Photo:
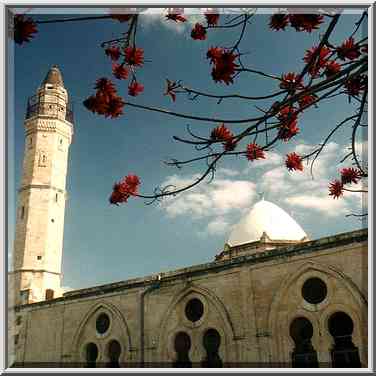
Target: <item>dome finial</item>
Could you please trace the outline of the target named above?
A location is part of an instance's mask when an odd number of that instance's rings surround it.
[[[264,201],[265,192],[263,190],[262,192],[258,192],[259,197],[260,195],[260,200],[263,201]]]
[[[42,81],[42,85],[49,84],[57,85],[60,86],[64,87],[63,78],[62,80],[62,75],[57,65],[53,65],[48,72],[43,82]]]

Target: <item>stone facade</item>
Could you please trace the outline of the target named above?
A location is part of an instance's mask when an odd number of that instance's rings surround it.
[[[367,285],[368,233],[366,229],[310,241],[305,237],[278,237],[281,231],[273,225],[280,215],[299,229],[297,224],[273,204],[261,201],[248,218],[258,226],[256,238],[240,244],[227,245],[213,262],[141,278],[68,292],[62,295],[60,285],[68,152],[73,132],[67,94],[59,70],[53,66],[37,93],[37,99],[29,103],[25,124],[26,136],[22,183],[19,192],[13,269],[9,279],[10,295],[8,337],[10,360],[14,366],[81,367],[359,367],[368,366],[367,331],[368,292]],[[263,233],[260,218],[268,223]],[[250,229],[243,224],[241,235]]]
[[[61,298],[17,307],[17,316],[21,317],[16,348],[16,361],[19,366],[41,365],[66,367],[79,366],[114,366],[133,367],[184,366],[203,367],[206,363],[230,367],[289,367],[307,363],[314,366],[333,367],[341,355],[357,366],[367,367],[367,229],[321,239],[233,257],[187,268],[152,276],[65,293]],[[303,296],[304,283],[313,278],[321,280],[325,286],[321,301],[309,303]],[[312,330],[303,326],[293,329],[293,322],[300,322],[308,319]],[[349,323],[339,316],[339,329],[333,329],[338,311],[349,319]],[[117,341],[120,346],[113,360],[113,341]],[[100,319],[104,312],[107,316],[103,330]],[[321,291],[315,291],[313,298],[308,295],[308,300],[317,298]],[[205,341],[209,328],[215,333]],[[346,338],[345,344],[341,346],[341,338]],[[331,355],[334,349],[338,357]],[[182,339],[180,345],[176,338]],[[249,247],[254,251],[254,244]]]

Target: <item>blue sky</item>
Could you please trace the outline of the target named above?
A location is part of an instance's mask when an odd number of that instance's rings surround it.
[[[156,186],[171,183],[179,185],[192,180],[206,167],[203,163],[177,170],[160,162],[169,157],[184,159],[198,154],[191,147],[172,140],[173,135],[185,137],[187,123],[197,133],[207,136],[216,124],[190,121],[126,107],[122,117],[112,120],[94,115],[83,107],[82,101],[93,92],[93,84],[97,78],[111,75],[111,63],[99,46],[101,42],[114,38],[127,28],[114,20],[39,25],[39,32],[31,43],[15,47],[14,52],[14,111],[10,115],[13,125],[9,132],[9,237],[11,250],[14,236],[14,211],[16,203],[16,191],[20,183],[24,141],[23,121],[28,97],[33,95],[50,67],[55,63],[59,66],[75,110],[74,141],[70,148],[67,187],[69,198],[66,206],[63,261],[63,285],[77,288],[117,281],[210,261],[221,251],[231,229],[259,198],[258,192],[265,192],[265,198],[282,207],[298,221],[311,239],[360,228],[364,225],[357,219],[344,217],[348,213],[361,211],[360,196],[348,194],[340,201],[327,196],[328,181],[337,174],[339,161],[345,153],[350,140],[349,130],[342,132],[329,144],[315,168],[313,181],[309,173],[289,173],[283,166],[283,154],[293,151],[304,152],[318,144],[330,129],[355,108],[343,96],[304,113],[299,124],[301,132],[296,139],[273,150],[265,161],[250,163],[243,157],[226,160],[219,165],[216,180],[180,196],[149,206],[142,201],[133,199],[119,208],[108,204],[113,183],[129,173],[136,173],[142,180],[141,193],[149,194]],[[163,96],[166,78],[183,81],[187,86],[212,93],[240,93],[246,95],[268,94],[275,89],[275,83],[244,73],[230,86],[213,83],[210,74],[210,67],[205,57],[208,47],[231,45],[238,35],[237,31],[209,32],[207,41],[193,41],[190,37],[190,26],[201,16],[192,14],[189,24],[174,24],[161,21],[160,15],[142,15],[136,43],[144,49],[147,62],[137,73],[138,80],[145,84],[145,92],[131,102],[166,108],[178,112],[228,119],[250,117],[258,113],[253,105],[245,101],[225,100],[219,106],[215,100],[201,99],[192,102],[180,95],[174,104],[169,97]],[[243,59],[247,66],[277,75],[302,69],[304,52],[318,41],[319,33],[298,33],[291,29],[283,32],[272,32],[268,27],[268,14],[255,15],[241,46],[242,51],[249,52]],[[359,15],[346,14],[342,16],[331,42],[335,45],[348,37]],[[119,93],[126,96],[128,82],[116,81]],[[33,15],[38,19],[57,16]],[[364,29],[357,32],[357,37],[364,37]],[[235,126],[233,131],[240,130],[242,126]]]

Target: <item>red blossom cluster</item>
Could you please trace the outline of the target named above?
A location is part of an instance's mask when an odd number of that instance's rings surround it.
[[[204,13],[205,15],[206,20],[209,27],[211,26],[215,26],[218,24],[220,16],[219,14],[214,12],[214,10],[211,10]]]
[[[281,89],[285,89],[292,93],[293,93],[298,89],[302,89],[303,87],[303,82],[302,78],[297,74],[292,72],[288,72],[290,73],[283,74],[281,78],[280,87]]]
[[[322,70],[326,68],[329,63],[330,63],[328,59],[331,52],[329,48],[323,46],[318,54],[315,58],[313,62],[311,62],[313,55],[317,53],[318,46],[313,46],[312,48],[306,51],[303,59],[306,64],[310,64],[309,71],[308,69],[309,74],[313,77],[315,77],[320,74]]]
[[[110,57],[113,62],[112,67],[112,72],[115,78],[122,80],[126,80],[129,76],[130,70],[133,72],[136,67],[142,67],[144,60],[144,52],[142,48],[130,47],[126,47],[124,50],[124,60],[122,64],[115,63],[120,57],[122,55],[119,47],[112,45],[114,46],[107,47],[105,50],[106,55]],[[140,94],[144,90],[144,86],[136,81],[134,74],[133,73],[133,78],[131,83],[128,88],[128,94],[132,96],[136,96]],[[91,101],[89,101],[88,105],[92,105]]]
[[[231,151],[235,149],[237,144],[235,140],[234,141],[234,136],[232,132],[223,124],[222,125],[217,127],[212,130],[210,137],[212,141],[219,141],[223,142],[223,144],[225,151]]]
[[[138,195],[138,189],[140,184],[140,180],[138,176],[130,174],[126,176],[119,182],[114,184],[112,193],[109,199],[109,203],[116,205],[127,202],[130,196]]]
[[[111,46],[107,48],[106,47],[105,54],[110,57],[112,61],[117,61],[120,57],[121,55],[120,48],[116,46]]]
[[[296,153],[294,152],[292,153],[287,154],[286,158],[285,163],[286,166],[289,171],[296,170],[304,171],[303,170],[302,158]]]
[[[246,156],[249,161],[253,161],[259,159],[266,159],[264,150],[257,144],[255,143],[251,143],[247,145],[246,154]]]
[[[300,109],[303,109],[307,107],[317,100],[317,96],[314,94],[308,94],[298,99],[298,104],[299,102]]]
[[[296,109],[292,106],[285,106],[277,115],[277,119],[281,122],[278,133],[278,138],[286,142],[299,133],[299,129],[297,125],[297,118]]]
[[[167,16],[166,14],[166,19],[174,21],[178,23],[179,22],[185,22],[187,19],[183,16],[184,10],[181,8],[171,8],[173,9],[169,9]]]
[[[284,30],[290,24],[291,27],[295,28],[296,31],[302,31],[311,32],[314,30],[319,28],[320,24],[324,22],[324,16],[317,14],[289,14],[277,13],[270,16],[269,27],[273,30],[277,30],[275,31]]]
[[[197,40],[205,40],[206,38],[206,29],[202,24],[198,23],[196,23],[194,28],[192,29],[191,34],[192,39]]]
[[[124,64],[113,64],[112,66],[112,70],[113,74],[116,78],[120,80],[123,79],[127,79],[129,74],[128,68],[124,67]]]
[[[366,75],[359,75],[361,76],[354,77],[347,80],[344,84],[345,90],[346,88],[346,93],[350,96],[358,96],[361,92],[365,90],[367,86],[367,81],[368,79]]]
[[[341,66],[335,61],[329,61],[325,66],[325,72],[324,72],[327,77],[330,77],[337,73],[341,71]]]
[[[207,57],[214,66],[212,70],[212,77],[215,82],[224,82],[227,86],[229,83],[233,83],[233,77],[239,65],[235,63],[235,61],[239,55],[232,52],[232,51],[220,48],[221,47],[211,47],[207,53]]]
[[[334,197],[334,199],[339,197],[343,195],[344,187],[345,184],[350,184],[352,183],[357,184],[362,177],[362,175],[361,170],[350,167],[348,168],[344,168],[340,170],[341,179],[340,180],[336,179],[332,182],[329,185],[329,195]]]
[[[338,57],[342,60],[347,60],[345,59],[353,60],[357,59],[361,54],[359,45],[355,44],[353,37],[350,37],[350,38],[343,42],[343,43],[339,48],[338,46],[336,50]]]
[[[128,90],[128,94],[131,96],[137,96],[141,93],[142,93],[144,89],[144,85],[141,84],[136,81],[134,81],[129,85]]]
[[[121,97],[117,95],[117,92],[114,84],[109,79],[105,78],[101,78],[96,81],[95,89],[97,89],[96,94],[89,97],[83,103],[86,108],[94,113],[108,117],[115,118],[121,115],[123,112],[124,103]]]
[[[29,42],[34,36],[33,34],[37,33],[37,27],[36,23],[31,19],[33,18],[26,17],[23,15],[16,15],[14,18],[14,39],[15,43],[20,44],[20,45],[25,42]]]
[[[343,185],[338,179],[335,180],[329,184],[329,196],[333,196],[333,200],[334,199],[338,198],[343,195]]]
[[[132,67],[136,67],[136,66],[140,67],[143,65],[144,61],[144,52],[142,48],[131,47],[127,47],[124,52],[125,52],[125,61],[128,65]]]

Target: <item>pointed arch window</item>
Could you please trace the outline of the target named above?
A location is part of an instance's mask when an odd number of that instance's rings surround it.
[[[85,357],[86,355],[86,367],[90,368],[94,368],[96,367],[96,363],[98,356],[98,348],[96,344],[94,343],[88,343],[86,346],[85,353],[86,351]]]

